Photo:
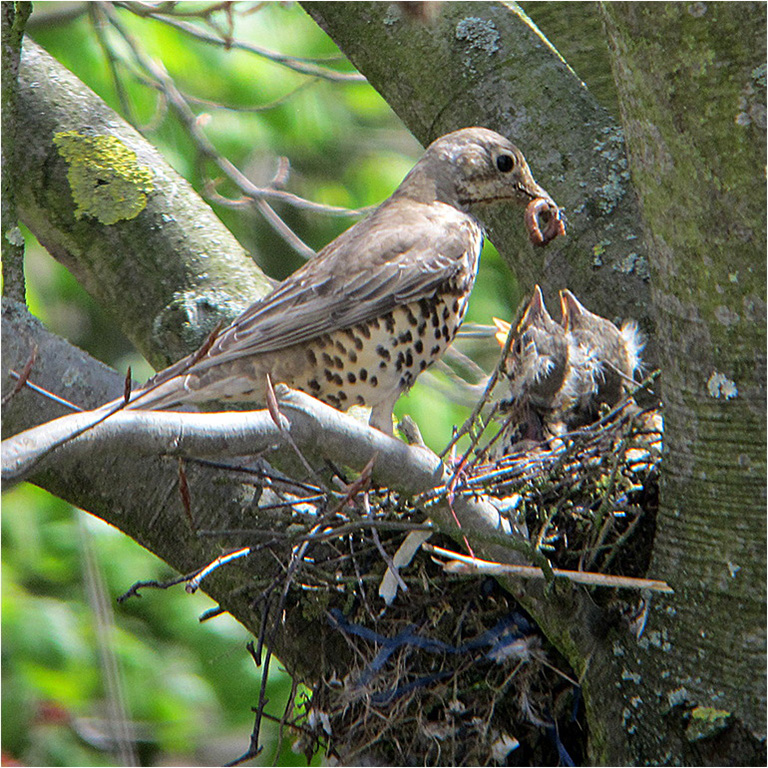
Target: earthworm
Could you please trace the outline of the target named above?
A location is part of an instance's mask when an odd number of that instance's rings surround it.
[[[527,206],[525,212],[525,222],[531,243],[535,246],[544,246],[559,235],[565,235],[565,225],[558,208],[552,200],[539,197],[531,201]],[[539,217],[544,213],[548,214],[543,231],[540,226]]]

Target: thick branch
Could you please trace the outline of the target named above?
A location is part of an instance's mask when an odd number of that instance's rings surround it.
[[[269,289],[269,284],[240,245],[185,180],[171,168],[158,152],[80,81],[33,42],[25,40],[19,76],[19,133],[25,137],[25,152],[19,157],[19,173],[25,181],[18,191],[19,216],[57,259],[64,263],[101,305],[114,313],[120,326],[155,366],[165,366],[197,347],[220,318],[231,319]],[[132,207],[121,202],[127,197],[134,200]],[[83,185],[72,191],[75,178]]]

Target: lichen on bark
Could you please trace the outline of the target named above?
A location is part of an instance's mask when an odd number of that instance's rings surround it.
[[[109,135],[88,135],[75,130],[57,132],[52,140],[69,166],[67,176],[76,206],[76,219],[88,214],[107,226],[119,221],[133,219],[146,208],[148,194],[154,190],[151,168],[140,165],[136,154],[117,137]]]

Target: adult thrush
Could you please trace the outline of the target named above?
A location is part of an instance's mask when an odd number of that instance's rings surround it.
[[[217,336],[208,349],[191,355],[157,374],[131,396],[130,408],[165,409],[184,403],[217,401],[266,402],[266,377],[305,392],[341,410],[356,404],[372,407],[370,424],[392,435],[392,409],[399,395],[410,388],[418,374],[439,358],[452,341],[463,318],[476,275],[483,236],[482,228],[471,212],[476,204],[507,200],[528,207],[525,221],[534,244],[544,244],[564,231],[559,210],[547,192],[536,183],[521,152],[504,137],[488,129],[474,127],[456,131],[434,141],[394,193],[369,216],[352,226],[262,299],[253,304]]]

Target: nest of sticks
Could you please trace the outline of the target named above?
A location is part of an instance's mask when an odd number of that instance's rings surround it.
[[[321,747],[350,764],[424,765],[573,764],[584,759],[585,727],[578,683],[572,670],[507,591],[481,569],[455,569],[443,560],[458,549],[455,542],[435,532],[426,546],[416,546],[407,565],[396,568],[400,590],[387,606],[378,591],[408,535],[429,528],[429,504],[448,494],[484,494],[515,526],[528,526],[531,561],[551,574],[553,569],[642,577],[646,570],[654,531],[661,438],[658,412],[642,412],[628,399],[597,422],[527,450],[486,461],[487,451],[477,447],[455,463],[457,471],[452,483],[415,499],[403,499],[388,489],[369,487],[365,474],[339,493],[275,482],[260,503],[271,505],[294,542],[281,587],[293,609],[323,620],[347,647],[352,663],[340,679],[334,672],[321,681],[280,721],[300,734],[294,747],[309,756]],[[592,592],[630,631],[641,632],[643,599],[629,592],[599,588]]]

